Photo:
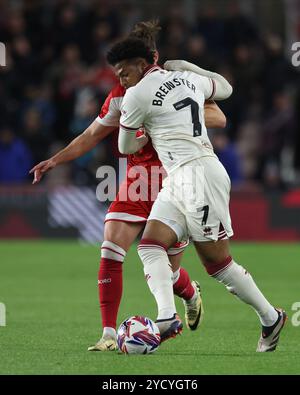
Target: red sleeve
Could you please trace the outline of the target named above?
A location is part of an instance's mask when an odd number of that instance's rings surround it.
[[[105,126],[113,126],[118,127],[120,118],[120,111],[122,100],[125,94],[125,90],[119,83],[109,94],[106,99],[97,118],[97,121]]]

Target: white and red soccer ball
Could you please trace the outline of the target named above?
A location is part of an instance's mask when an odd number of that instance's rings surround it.
[[[140,316],[132,316],[124,321],[120,326],[117,333],[117,339],[119,350],[127,354],[147,354],[155,352],[158,348],[160,344],[160,333],[158,328],[156,324],[150,319],[146,317]]]

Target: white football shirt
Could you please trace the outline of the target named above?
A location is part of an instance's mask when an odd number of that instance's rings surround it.
[[[211,143],[208,137],[204,119],[204,103],[206,99],[214,99],[215,85],[213,80],[191,72],[167,71],[153,66],[136,86],[127,89],[121,107],[120,127],[122,131],[133,131],[143,127],[151,138],[152,143],[164,167],[168,173],[191,160],[205,156],[215,156]]]

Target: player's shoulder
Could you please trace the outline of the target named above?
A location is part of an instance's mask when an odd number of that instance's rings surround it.
[[[147,88],[148,84],[145,84],[145,80],[144,82],[143,79],[136,84],[136,85],[131,87],[126,90],[126,97],[133,97],[140,100],[141,99],[148,96],[147,93],[148,92],[149,94],[149,90],[147,90]]]
[[[141,81],[142,82],[146,85],[153,86],[151,85],[157,81],[163,81],[166,77],[166,76],[170,75],[170,72],[161,68],[157,69],[155,71],[150,73],[146,75],[145,76]]]
[[[133,87],[127,89],[127,93],[131,95],[131,94],[144,97],[149,97],[149,91],[150,93],[154,86],[154,83],[158,80],[163,80],[168,72],[167,71],[160,68],[156,68],[154,72],[146,73],[144,77]]]

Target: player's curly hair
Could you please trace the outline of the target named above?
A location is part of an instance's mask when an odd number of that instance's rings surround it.
[[[142,40],[135,38],[128,38],[114,44],[107,54],[107,59],[108,63],[114,66],[118,63],[124,60],[131,60],[137,58],[142,58],[146,60],[150,64],[154,64],[154,53]]]
[[[131,38],[138,38],[145,42],[146,45],[153,50],[156,50],[156,39],[161,28],[159,24],[159,20],[157,19],[153,19],[153,20],[138,22],[134,27],[130,33],[129,36]]]

